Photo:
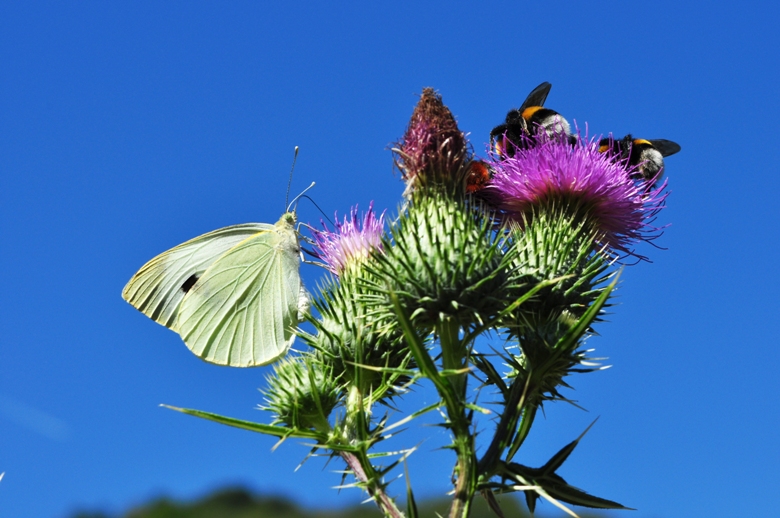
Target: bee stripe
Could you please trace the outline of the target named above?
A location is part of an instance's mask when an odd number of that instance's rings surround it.
[[[536,113],[540,110],[544,109],[543,108],[542,106],[532,106],[527,108],[523,111],[521,115],[523,119],[528,120],[530,120],[534,115]]]

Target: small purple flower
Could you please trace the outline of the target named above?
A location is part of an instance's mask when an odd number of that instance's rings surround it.
[[[651,233],[661,230],[647,223],[664,205],[666,182],[657,189],[652,189],[652,182],[633,180],[637,170],[627,166],[625,161],[617,161],[607,153],[599,153],[598,140],[589,141],[585,137],[573,145],[561,139],[542,138],[526,149],[518,148],[514,156],[503,160],[495,160],[489,163],[496,173],[482,192],[485,198],[507,218],[522,225],[540,210],[565,209],[571,215],[586,221],[597,234],[599,243],[627,255],[635,255],[630,247],[635,241],[650,240],[658,236]]]
[[[362,216],[362,222],[357,217],[357,205],[351,209],[349,216],[344,216],[344,223],[339,223],[336,213],[336,229],[332,233],[323,222],[324,231],[314,230],[313,233],[318,256],[327,266],[330,271],[337,275],[341,275],[348,267],[358,264],[366,259],[374,248],[382,250],[381,238],[384,228],[384,212],[377,218],[373,211],[373,202],[370,203],[368,211]]]

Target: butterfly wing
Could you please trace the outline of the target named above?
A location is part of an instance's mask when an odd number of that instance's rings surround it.
[[[183,298],[194,283],[218,257],[249,237],[274,228],[273,224],[249,223],[227,227],[213,231],[190,240],[151,259],[132,277],[123,290],[122,297],[137,309],[155,321],[175,331],[178,311]]]
[[[295,338],[292,329],[299,321],[299,300],[301,293],[299,246],[292,213],[286,213],[272,229],[263,231],[238,243],[215,261],[204,273],[187,293],[179,307],[177,328],[184,341],[193,353],[209,362],[237,367],[248,367],[268,364],[286,353]]]

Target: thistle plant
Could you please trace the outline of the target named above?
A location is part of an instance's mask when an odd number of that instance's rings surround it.
[[[538,132],[533,139],[517,142],[510,156],[489,152],[487,158],[477,159],[449,109],[432,89],[424,89],[403,136],[392,150],[405,187],[397,217],[390,224],[370,206],[361,216],[356,207],[332,229],[313,230],[314,255],[329,271],[316,288],[305,325],[295,331],[307,348],[278,362],[267,380],[262,408],[272,414],[271,424],[247,422],[193,410],[178,410],[226,424],[283,438],[301,438],[316,443],[315,449],[342,459],[356,486],[368,494],[387,517],[417,516],[413,491],[407,483],[405,511],[396,502],[387,477],[409,454],[425,454],[412,446],[400,453],[382,451],[383,440],[424,414],[439,409],[452,443],[454,488],[449,517],[468,517],[475,494],[483,496],[500,517],[496,494],[522,492],[532,514],[540,497],[576,516],[568,505],[610,509],[628,508],[570,485],[557,473],[583,436],[564,446],[541,467],[524,466],[514,459],[530,433],[540,408],[563,400],[574,376],[604,369],[584,343],[594,333],[617,282],[620,263],[645,259],[634,250],[639,242],[655,239],[661,231],[651,223],[664,204],[666,183],[656,188],[625,159],[599,149],[599,140]],[[433,384],[440,401],[390,422],[387,412],[395,398],[413,399],[415,385]],[[477,438],[475,416],[488,413],[493,419]],[[487,345],[484,337],[491,337],[501,345]]]

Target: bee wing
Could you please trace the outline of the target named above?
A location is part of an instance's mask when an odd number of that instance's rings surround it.
[[[551,89],[551,83],[547,82],[543,82],[534,89],[527,97],[518,111],[521,112],[526,108],[533,106],[543,106]]]
[[[657,139],[653,140],[648,140],[664,157],[672,155],[680,151],[681,149],[680,145],[672,141],[667,140],[663,139]]]
[[[122,294],[123,298],[137,309],[155,321],[177,332],[176,322],[180,304],[192,282],[203,274],[220,256],[245,239],[264,230],[274,229],[273,225],[261,223],[249,223],[222,228],[194,238],[159,255],[147,262],[130,280],[124,288]]]

